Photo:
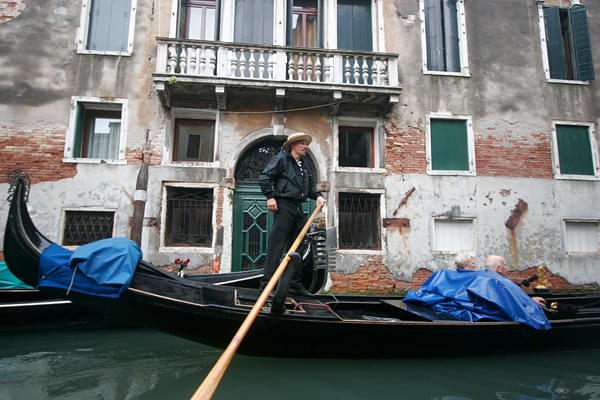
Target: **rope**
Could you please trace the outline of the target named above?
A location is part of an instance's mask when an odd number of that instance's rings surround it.
[[[75,266],[74,270],[70,284],[67,290],[66,295],[69,295],[71,289],[74,281],[75,275],[78,267],[76,264],[76,268]]]

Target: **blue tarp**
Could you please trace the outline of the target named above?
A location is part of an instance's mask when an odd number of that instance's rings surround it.
[[[32,287],[24,283],[14,276],[11,272],[7,267],[5,262],[0,262],[0,289],[31,289]]]
[[[73,252],[58,245],[53,244],[44,251],[40,258],[40,272],[39,287],[53,287],[93,295],[116,298],[128,288],[138,263],[142,255],[140,247],[134,242],[125,238],[111,238],[94,242],[81,246]]]
[[[477,321],[483,319],[489,319],[499,321],[514,321],[529,325],[537,329],[547,330],[551,328],[542,308],[523,291],[518,285],[501,275],[491,271],[449,270],[440,270],[431,275],[427,281],[416,291],[409,291],[404,301],[425,305],[439,312],[451,315],[461,320],[468,321]]]

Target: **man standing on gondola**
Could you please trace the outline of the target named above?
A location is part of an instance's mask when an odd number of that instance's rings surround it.
[[[294,133],[288,137],[281,150],[277,155],[273,157],[259,176],[259,182],[261,189],[267,200],[267,208],[274,213],[273,223],[270,230],[263,277],[261,281],[261,290],[265,287],[274,273],[279,263],[282,253],[287,250],[300,232],[306,220],[301,204],[310,198],[316,200],[318,206],[324,206],[326,201],[316,187],[312,174],[305,157],[313,137],[304,133]],[[288,292],[293,295],[300,295],[311,296],[312,294],[305,289],[302,283],[302,268],[298,268],[294,275]]]

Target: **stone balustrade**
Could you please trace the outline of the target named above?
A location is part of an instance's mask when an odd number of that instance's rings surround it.
[[[176,76],[218,78],[294,83],[323,84],[387,88],[395,88],[399,85],[397,71],[397,54],[308,48],[254,45],[225,42],[157,38],[158,44],[156,73]]]

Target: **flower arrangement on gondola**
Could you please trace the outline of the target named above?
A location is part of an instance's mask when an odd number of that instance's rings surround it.
[[[178,273],[182,278],[184,275],[184,268],[186,268],[190,261],[190,259],[189,258],[185,259],[185,260],[181,258],[178,258],[174,261],[178,268]]]

